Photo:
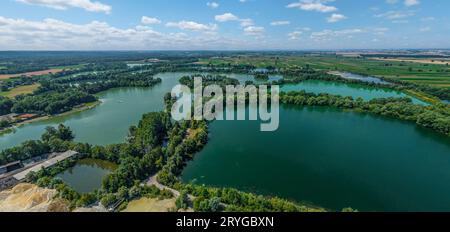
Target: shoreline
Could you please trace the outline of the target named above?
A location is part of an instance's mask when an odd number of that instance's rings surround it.
[[[15,132],[15,130],[25,125],[33,123],[38,122],[44,121],[60,117],[62,117],[90,110],[100,105],[103,101],[99,100],[91,103],[86,103],[86,104],[80,107],[75,108],[71,110],[60,114],[49,116],[48,115],[39,117],[29,120],[14,124],[14,125],[8,128],[6,128],[0,131],[0,137],[10,134]]]
[[[429,104],[434,105],[441,103],[445,103],[441,100],[436,98],[437,97],[430,96],[422,92],[415,91],[410,89],[405,89],[398,92],[401,92],[405,94],[410,97],[412,97]],[[331,71],[327,73],[329,74],[339,76],[345,79],[348,79],[339,74],[342,72],[340,71]],[[386,88],[392,90],[397,91],[399,91],[391,88],[390,89],[387,85]],[[373,76],[373,77],[378,78],[385,78],[383,77],[377,76]],[[364,83],[364,81],[359,80],[359,81]]]

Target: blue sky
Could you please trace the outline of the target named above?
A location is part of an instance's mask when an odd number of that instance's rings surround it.
[[[446,0],[263,0],[69,0],[2,0],[0,11],[0,50],[184,50],[202,49],[206,50],[265,49],[302,50],[311,49],[367,49],[388,48],[450,48],[450,16],[448,12],[450,1]]]

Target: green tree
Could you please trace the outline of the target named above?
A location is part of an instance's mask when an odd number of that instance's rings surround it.
[[[188,194],[184,191],[183,190],[180,194],[180,195],[176,200],[175,204],[177,209],[187,209],[189,205],[189,199]]]

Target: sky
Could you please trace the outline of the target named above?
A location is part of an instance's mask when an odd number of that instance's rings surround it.
[[[127,0],[2,0],[0,4],[0,50],[312,50],[349,49],[394,49],[417,48],[450,48],[450,1],[446,0]]]

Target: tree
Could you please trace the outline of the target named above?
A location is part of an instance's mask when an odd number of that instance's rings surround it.
[[[6,128],[6,127],[10,126],[10,122],[6,120],[0,120],[0,129]]]
[[[101,199],[101,203],[104,207],[108,207],[113,204],[117,201],[117,198],[115,194],[112,194],[111,193],[104,195]]]
[[[66,127],[65,125],[61,124],[58,127],[58,135],[57,133],[59,139],[66,141],[71,141],[75,138],[71,129],[69,128],[71,127]]]
[[[184,191],[182,192],[181,192],[179,197],[176,200],[175,205],[176,203],[176,208],[179,209],[187,209],[189,205],[189,199],[188,194]]]
[[[6,97],[0,96],[0,115],[3,115],[11,113],[11,109],[13,106],[14,102],[10,99]]]
[[[216,197],[215,197],[211,199],[210,199],[208,203],[209,212],[219,212],[220,208],[220,198]]]
[[[41,137],[42,140],[47,142],[51,140],[53,138],[57,138],[64,141],[71,141],[75,138],[74,137],[72,130],[68,127],[62,124],[60,124],[57,129],[53,127],[48,127],[46,128],[44,133]]]

